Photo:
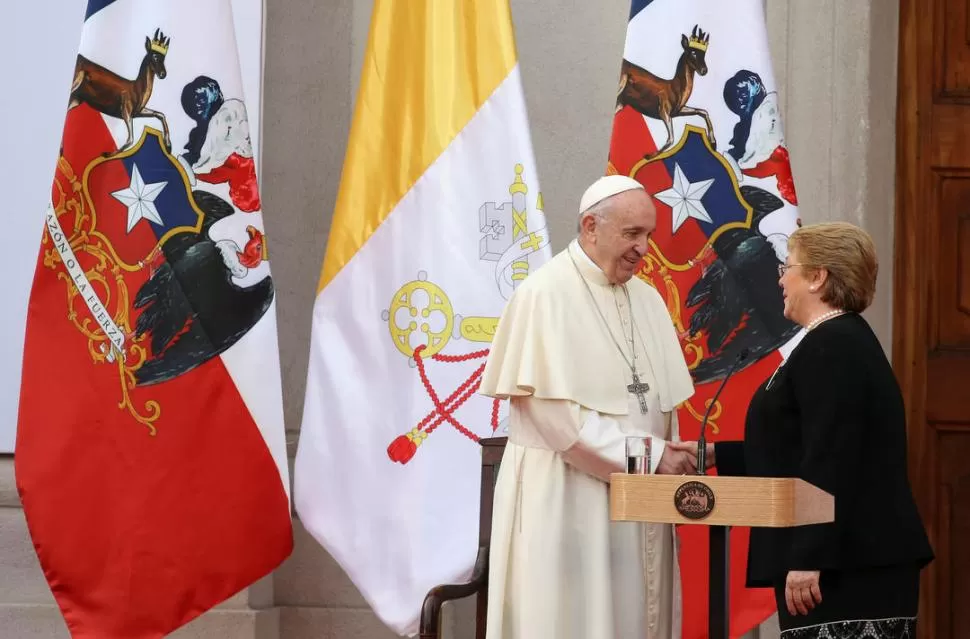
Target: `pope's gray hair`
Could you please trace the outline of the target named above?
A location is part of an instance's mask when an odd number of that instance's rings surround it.
[[[616,196],[611,196],[601,200],[579,214],[577,221],[577,232],[582,232],[582,220],[588,216],[595,216],[598,221],[603,221],[608,217],[608,213],[611,207],[611,200]]]

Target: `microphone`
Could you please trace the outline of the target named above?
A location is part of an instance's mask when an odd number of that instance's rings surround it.
[[[702,475],[706,474],[706,428],[709,415],[719,396],[731,376],[738,368],[743,361],[747,359],[749,352],[748,348],[743,348],[738,354],[709,404],[701,422],[697,456],[697,474]]]

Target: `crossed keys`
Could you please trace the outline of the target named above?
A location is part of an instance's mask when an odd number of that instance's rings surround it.
[[[442,401],[426,373],[426,361],[430,359],[439,362],[453,363],[483,359],[489,354],[489,348],[458,356],[442,355],[441,351],[451,339],[463,338],[475,342],[491,342],[499,318],[477,317],[464,318],[455,314],[449,298],[440,287],[428,281],[426,273],[419,271],[417,280],[407,283],[395,292],[389,309],[384,312],[392,341],[400,352],[411,360],[418,371],[422,384],[435,407],[416,426],[406,433],[397,437],[387,448],[388,457],[393,461],[405,464],[413,457],[417,449],[438,426],[445,422],[476,443],[480,438],[454,418],[453,413],[478,391],[485,366],[484,362],[456,389]],[[491,421],[492,431],[497,431],[499,400],[492,401]]]
[[[461,356],[447,356],[440,353],[451,339],[464,339],[474,342],[491,343],[498,323],[498,317],[463,317],[455,314],[450,300],[441,288],[428,280],[426,272],[419,272],[416,280],[407,283],[394,293],[390,307],[383,314],[395,347],[417,368],[422,383],[434,407],[414,428],[394,440],[387,448],[389,459],[404,464],[411,459],[422,442],[442,423],[446,422],[468,438],[477,442],[479,437],[456,420],[453,415],[479,388],[485,364],[481,364],[463,383],[442,402],[428,376],[425,365],[428,359],[439,362],[455,363],[486,358],[489,352],[488,348]],[[523,178],[524,166],[518,162],[514,167],[515,176],[508,188],[511,201],[482,203],[478,213],[478,229],[481,233],[478,259],[495,263],[496,281],[501,295],[507,300],[518,284],[528,276],[530,267],[528,256],[543,248],[549,239],[544,227],[530,231],[527,196],[529,189]],[[493,400],[491,414],[492,433],[498,429],[499,400]],[[542,199],[539,193],[536,202],[536,211],[542,210]]]

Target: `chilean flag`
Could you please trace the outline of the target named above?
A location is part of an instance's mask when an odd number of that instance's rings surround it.
[[[235,184],[255,184],[251,145],[229,1],[92,0],[88,6],[29,303],[15,460],[17,485],[38,559],[73,638],[161,638],[271,572],[291,553],[292,538],[273,282],[266,259],[264,222],[254,190],[242,202]]]
[[[761,0],[633,0],[620,75],[607,172],[628,175],[640,181],[654,197],[659,222],[640,276],[664,295],[697,390],[679,409],[682,439],[697,440],[702,415],[721,380],[742,351],[750,353],[742,369],[732,377],[713,409],[708,423],[709,440],[743,439],[745,413],[752,394],[794,346],[799,328],[784,318],[777,268],[787,257],[787,238],[798,224],[797,201],[782,128]],[[683,637],[693,639],[707,636],[707,529],[696,525],[680,528],[680,558],[684,602]],[[774,596],[769,589],[745,589],[748,530],[731,529],[731,637],[739,637],[774,613]]]

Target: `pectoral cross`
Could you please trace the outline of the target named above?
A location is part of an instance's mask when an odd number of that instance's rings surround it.
[[[634,371],[632,374],[633,383],[629,384],[627,387],[628,392],[636,394],[638,399],[641,413],[644,414],[648,413],[645,394],[649,389],[649,385],[640,381],[639,375]]]

